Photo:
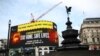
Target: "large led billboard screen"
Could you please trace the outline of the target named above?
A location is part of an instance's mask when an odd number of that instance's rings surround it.
[[[58,46],[58,37],[57,30],[57,26],[54,22],[41,20],[42,21],[39,21],[28,23],[15,26],[12,26],[11,29],[11,33],[10,37],[11,35],[10,40],[10,48],[14,48],[19,47],[17,48],[21,47],[25,47],[40,46]]]

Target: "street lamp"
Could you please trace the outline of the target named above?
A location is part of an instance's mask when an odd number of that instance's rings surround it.
[[[9,56],[9,41],[11,28],[11,20],[9,20],[8,25],[8,31],[7,42],[7,53],[6,51],[7,54],[5,55]]]

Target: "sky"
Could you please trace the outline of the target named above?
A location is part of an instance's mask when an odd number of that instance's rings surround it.
[[[57,24],[58,34],[62,36],[62,33],[60,33],[66,29],[66,25],[65,24],[67,20],[67,15],[65,6],[66,6],[70,7],[71,5],[72,9],[70,15],[70,20],[73,24],[72,25],[73,29],[77,29],[80,30],[80,27],[84,19],[87,18],[100,17],[100,5],[99,7],[100,0],[0,0],[0,39],[7,39],[8,29],[8,21],[11,20],[11,26],[17,25],[21,24],[28,23],[32,20],[31,13],[35,16],[34,17],[35,21],[38,17],[51,8],[55,5],[60,2],[63,2],[56,7],[41,18],[38,20],[47,20],[55,22]],[[62,41],[62,37],[59,37],[60,41]]]

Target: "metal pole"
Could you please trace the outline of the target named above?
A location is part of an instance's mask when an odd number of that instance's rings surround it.
[[[7,56],[9,56],[9,41],[10,37],[11,25],[11,20],[9,20],[8,25],[8,34],[7,38],[8,36],[7,41]]]

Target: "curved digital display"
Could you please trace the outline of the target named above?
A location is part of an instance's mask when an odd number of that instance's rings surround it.
[[[53,22],[49,21],[45,21],[41,20],[43,21],[38,21],[29,23],[23,24],[16,26],[11,27],[11,31],[10,44],[10,48],[25,47],[40,46],[58,46],[58,38],[57,29],[57,25]],[[15,43],[14,44],[12,39],[16,39],[14,40],[17,42]],[[18,35],[17,37],[15,38],[15,35]],[[19,35],[17,34],[21,34]]]
[[[22,25],[18,25],[18,32],[23,31],[33,30],[42,28],[53,29],[53,22],[47,21],[35,21],[35,22],[23,24]]]

